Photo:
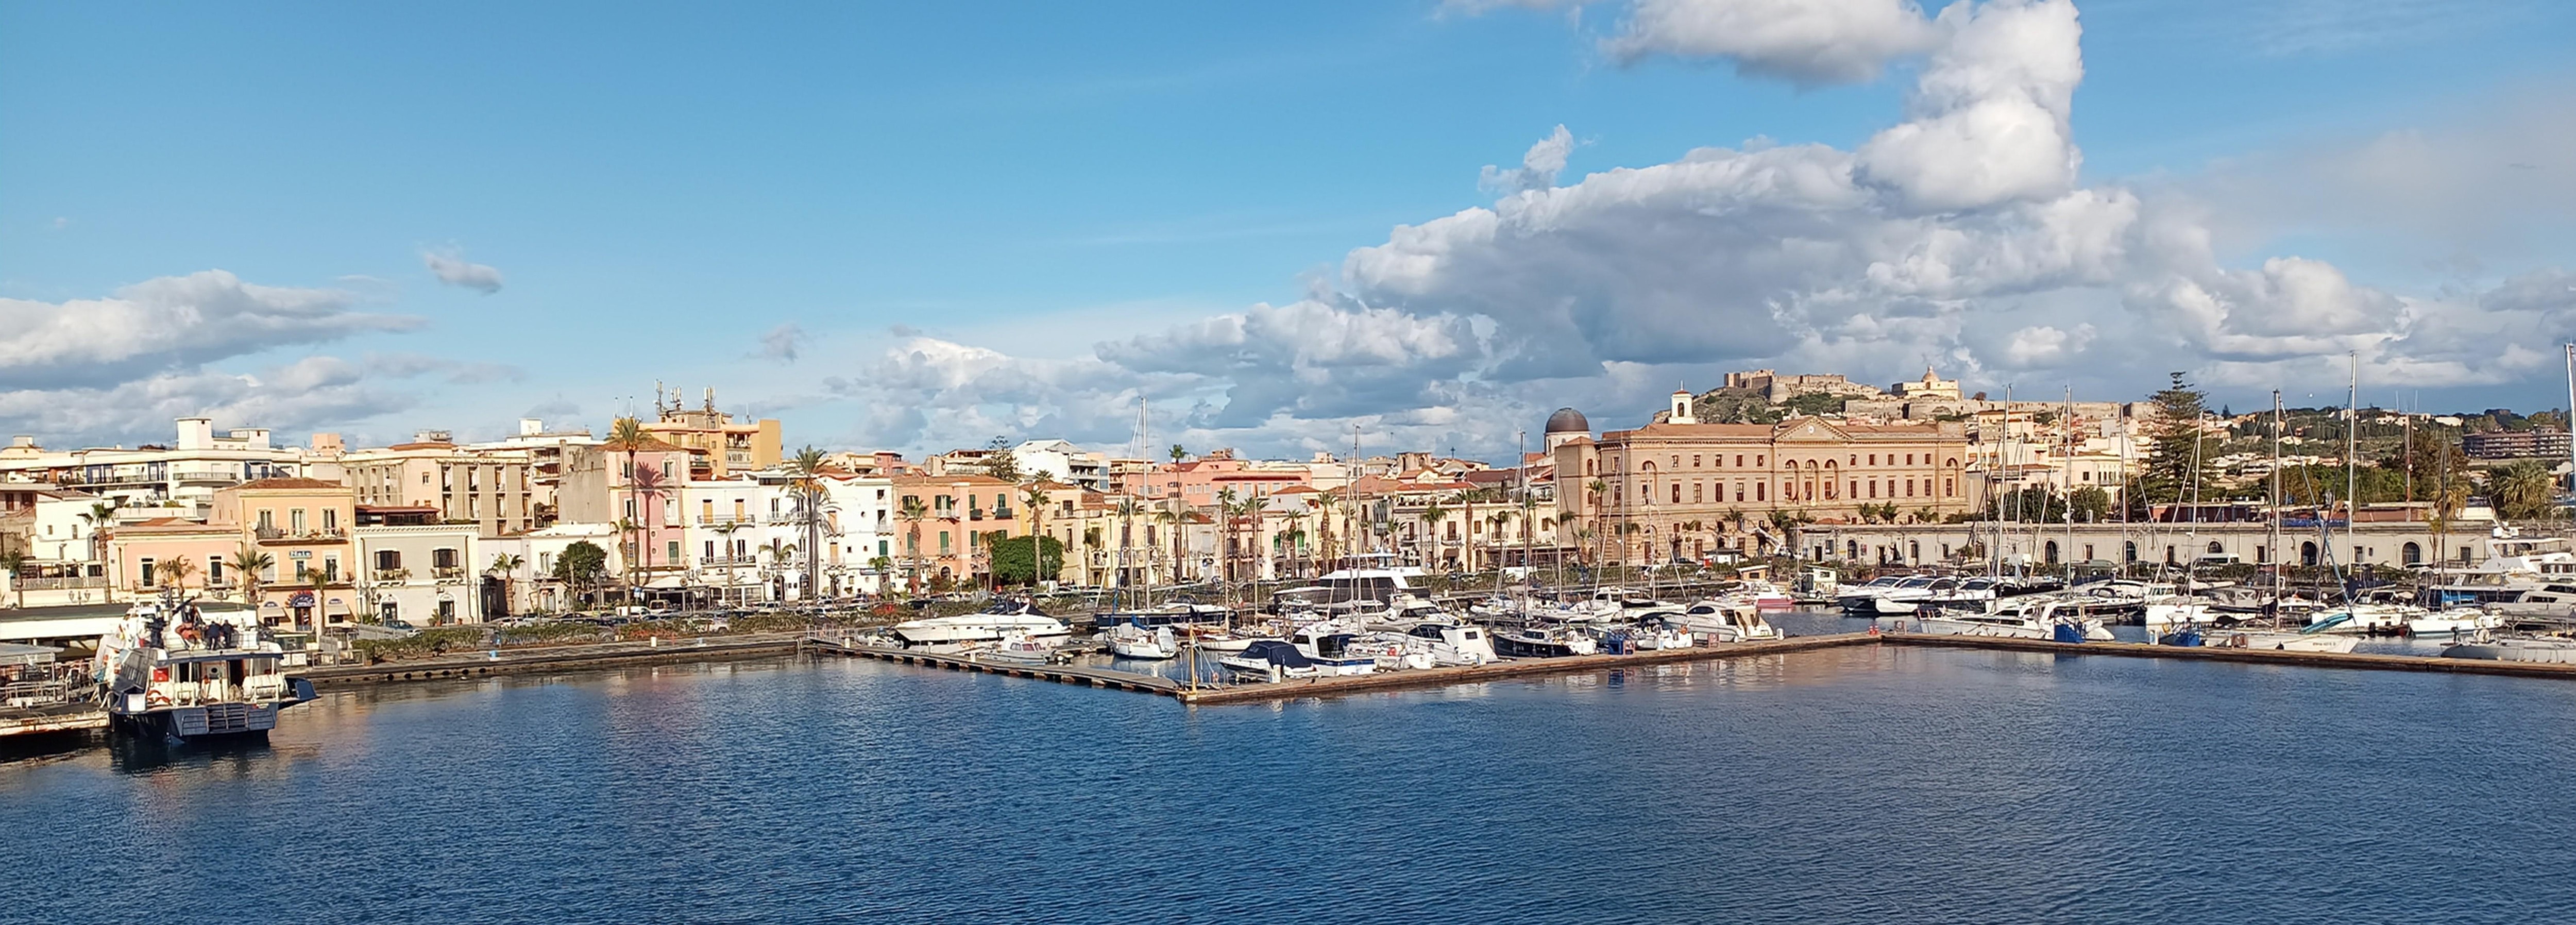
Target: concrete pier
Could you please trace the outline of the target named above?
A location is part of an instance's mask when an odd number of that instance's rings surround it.
[[[292,672],[322,688],[411,681],[448,679],[647,664],[794,654],[802,633],[770,633],[696,639],[665,640],[658,644],[640,641],[473,652],[438,657],[361,665],[319,666]]]

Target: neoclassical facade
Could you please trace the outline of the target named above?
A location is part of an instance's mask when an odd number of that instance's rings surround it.
[[[1786,539],[1772,524],[1774,511],[1804,523],[1859,523],[1864,504],[1880,511],[1892,505],[1898,520],[1935,520],[1970,509],[1972,491],[1964,469],[1967,458],[1967,431],[1961,422],[1860,423],[1801,416],[1776,424],[1699,424],[1690,413],[1690,393],[1675,392],[1671,411],[1644,427],[1588,435],[1549,433],[1559,482],[1556,500],[1563,524],[1589,536],[1578,541],[1609,561],[1631,565],[1699,557],[1720,549],[1756,553],[1774,550]],[[1583,420],[1560,413],[1552,426]]]

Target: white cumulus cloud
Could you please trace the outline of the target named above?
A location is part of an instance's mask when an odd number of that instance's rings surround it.
[[[442,284],[475,290],[487,294],[497,293],[503,286],[502,274],[494,267],[467,261],[460,250],[450,248],[441,250],[424,250],[421,255],[425,266]]]

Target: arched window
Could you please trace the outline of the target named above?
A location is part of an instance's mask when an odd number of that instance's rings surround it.
[[[2210,554],[2223,554],[2224,550],[2220,541],[2212,541],[2208,543],[2205,551]]]
[[[2318,564],[2319,549],[2316,543],[2312,541],[2307,541],[2301,543],[2300,552],[2301,565],[2313,567]]]
[[[2133,564],[2139,561],[2139,555],[2137,545],[2134,541],[2124,542],[2124,562]]]
[[[2044,563],[2051,565],[2058,564],[2060,552],[2058,543],[2054,540],[2049,540],[2044,544],[2043,549]]]
[[[1857,560],[1859,557],[1859,548],[1857,540],[1847,540],[1846,560]]]
[[[2422,548],[2415,542],[2410,541],[2403,544],[2401,551],[2401,561],[2404,566],[2416,566],[2422,564]]]

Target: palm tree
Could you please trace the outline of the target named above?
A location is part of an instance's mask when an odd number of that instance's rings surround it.
[[[2549,467],[2535,459],[2516,462],[2489,470],[2488,493],[2498,515],[2508,520],[2542,519],[2552,511],[2556,484]]]
[[[898,517],[908,525],[908,544],[906,550],[909,563],[907,570],[907,588],[910,595],[918,596],[919,590],[921,523],[929,514],[928,508],[918,496],[906,495],[898,507]]]
[[[1121,542],[1119,548],[1119,585],[1123,588],[1134,576],[1130,574],[1132,568],[1131,557],[1132,534],[1134,517],[1142,510],[1133,496],[1121,498],[1115,509],[1121,520]]]
[[[748,526],[744,521],[728,521],[711,527],[714,532],[719,533],[722,552],[720,557],[724,563],[725,585],[724,597],[734,598],[726,603],[739,603],[734,577],[736,573],[737,559],[733,551],[733,535]]]
[[[12,606],[21,606],[23,601],[23,593],[18,590],[20,571],[31,558],[25,550],[12,549],[0,553],[0,575],[5,575],[9,583],[9,587],[16,602]]]
[[[638,540],[632,535],[633,525],[641,516],[641,504],[636,497],[637,453],[649,436],[638,418],[628,416],[616,418],[612,424],[608,446],[612,449],[622,449],[626,455],[624,470],[628,481],[629,506],[638,509],[635,516],[619,520],[620,535],[627,550],[638,549]],[[632,587],[637,556],[631,554],[625,557],[629,583]]]
[[[808,444],[788,460],[786,468],[793,477],[791,483],[799,503],[798,510],[804,531],[807,566],[803,579],[803,596],[810,599],[815,595],[821,567],[822,545],[820,532],[825,498],[825,488],[821,480],[827,454]]]
[[[194,573],[195,567],[190,560],[183,558],[172,558],[160,564],[156,578],[162,587],[185,591],[185,581]]]
[[[1157,511],[1153,518],[1165,524],[1172,541],[1172,556],[1168,583],[1177,585],[1182,581],[1180,568],[1183,555],[1183,545],[1181,539],[1181,526],[1183,518],[1172,509]]]
[[[498,573],[504,587],[503,602],[503,616],[506,616],[512,605],[515,573],[525,565],[523,557],[509,553],[500,553],[495,556],[487,572]]]
[[[230,559],[227,566],[241,576],[245,602],[251,605],[255,613],[262,602],[260,596],[262,574],[274,566],[275,560],[270,554],[260,551],[245,542]]]
[[[318,638],[327,620],[326,611],[326,596],[329,579],[325,572],[319,569],[308,569],[302,574],[313,595],[313,630]]]
[[[78,514],[79,521],[89,526],[90,560],[97,561],[105,559],[105,544],[114,525],[117,511],[123,506],[122,498],[112,498],[105,501],[93,503],[89,511]]]
[[[772,536],[764,548],[769,555],[769,570],[774,573],[781,570],[792,561],[792,557],[798,552],[799,547],[793,543]]]
[[[878,581],[878,587],[877,592],[880,597],[886,596],[890,590],[891,572],[893,568],[893,558],[883,555],[879,555],[869,558],[868,567],[877,573]]]
[[[652,501],[666,497],[667,487],[659,469],[646,467],[636,469],[629,480],[630,498],[637,499],[637,516],[640,520],[636,526],[642,542],[638,543],[645,581],[650,581],[653,532],[659,525],[654,517]]]
[[[1054,485],[1051,475],[1040,472],[1034,483],[1024,490],[1022,500],[1029,512],[1031,524],[1029,534],[1032,546],[1032,555],[1034,564],[1033,583],[1045,580],[1050,574],[1045,567],[1043,543],[1043,527],[1044,509],[1051,501],[1049,489]]]
[[[1435,552],[1434,560],[1445,560],[1445,556],[1436,555],[1446,547],[1438,531],[1450,512],[1435,500],[1423,508],[1418,517],[1424,523],[1431,534]]]

